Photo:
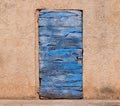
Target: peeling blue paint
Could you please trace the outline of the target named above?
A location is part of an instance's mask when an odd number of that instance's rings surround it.
[[[39,33],[40,57],[40,96],[47,98],[81,98],[82,96],[82,57],[83,59],[82,52],[82,13],[81,11],[73,10],[41,10],[40,13],[38,27],[39,25]]]
[[[47,17],[45,18],[49,18],[53,17],[51,18],[60,17],[68,17],[77,16],[82,17],[82,12],[78,10],[79,11],[75,10],[41,10],[40,14],[40,18]]]

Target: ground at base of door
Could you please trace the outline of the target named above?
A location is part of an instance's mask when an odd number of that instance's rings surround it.
[[[0,106],[120,106],[120,100],[0,100]]]

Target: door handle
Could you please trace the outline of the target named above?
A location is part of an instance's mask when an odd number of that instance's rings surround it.
[[[83,58],[79,57],[76,57],[77,62],[78,61],[81,61],[82,63]]]

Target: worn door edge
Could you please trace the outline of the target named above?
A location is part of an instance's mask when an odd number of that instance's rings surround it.
[[[35,89],[36,93],[35,96],[36,94],[36,99],[39,99],[39,88],[40,90],[39,86],[40,88],[39,81],[39,38],[38,25],[38,21],[39,11],[37,8],[35,11],[35,22],[34,20],[35,24],[35,86],[36,84]]]

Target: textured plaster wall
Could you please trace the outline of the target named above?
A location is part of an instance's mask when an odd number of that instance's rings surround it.
[[[38,59],[38,43],[37,20],[37,9],[76,9],[83,10],[83,47],[84,51],[83,68],[83,95],[85,99],[90,99],[94,98],[99,99],[104,99],[108,98],[113,99],[120,99],[120,40],[120,0],[0,0],[0,98],[29,98],[33,99],[34,98],[38,98],[39,81],[38,76],[39,78]]]

